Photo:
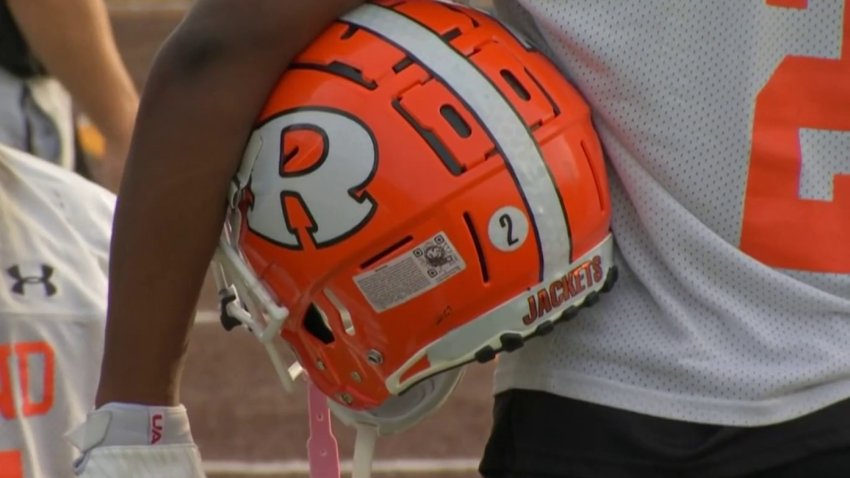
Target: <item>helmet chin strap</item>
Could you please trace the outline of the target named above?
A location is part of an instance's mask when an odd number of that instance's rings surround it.
[[[310,380],[308,390],[309,436],[307,441],[308,457],[311,478],[340,478],[339,454],[337,442],[333,434],[330,410],[325,396]]]
[[[311,478],[338,478],[340,473],[336,440],[333,437],[330,420],[330,412],[344,424],[356,430],[352,468],[352,478],[370,478],[377,437],[401,432],[415,425],[441,407],[463,376],[463,368],[455,368],[428,378],[418,383],[401,395],[391,397],[379,407],[371,410],[353,410],[329,399],[311,383],[309,393],[310,421],[310,437],[308,443]]]
[[[339,478],[341,474],[337,442],[333,434],[330,410],[326,396],[310,381],[308,392],[308,405],[310,434],[307,443],[310,478]],[[355,425],[356,433],[352,469],[352,478],[370,478],[375,446],[378,435],[377,427],[367,424],[359,423]]]
[[[355,444],[353,458],[353,469],[352,478],[370,478],[372,469],[372,464],[374,456],[375,445],[378,435],[377,429],[373,426],[365,424],[357,424],[356,429]]]

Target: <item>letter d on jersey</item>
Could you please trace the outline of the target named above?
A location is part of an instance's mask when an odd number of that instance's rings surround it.
[[[356,191],[366,185],[373,177],[377,163],[376,145],[373,136],[365,125],[341,111],[327,109],[309,108],[288,111],[271,119],[254,131],[249,142],[248,151],[256,151],[249,187],[254,200],[247,212],[247,224],[254,232],[284,247],[300,249],[302,245],[297,226],[293,224],[293,211],[287,211],[286,196],[295,197],[304,209],[311,224],[305,228],[317,247],[324,247],[338,242],[361,228],[375,212],[376,204],[364,191],[358,195]],[[301,151],[300,144],[287,145],[287,136],[296,132],[308,132],[321,138],[323,149],[319,151]],[[290,171],[287,163],[299,154],[317,156],[316,160],[301,170]]]

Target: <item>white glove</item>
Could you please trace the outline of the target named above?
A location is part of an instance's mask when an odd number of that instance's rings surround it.
[[[165,407],[120,403],[109,403],[89,413],[85,422],[66,434],[68,441],[81,451],[82,455],[73,463],[76,475],[85,478],[204,478],[199,451],[193,440],[186,411],[183,406]]]

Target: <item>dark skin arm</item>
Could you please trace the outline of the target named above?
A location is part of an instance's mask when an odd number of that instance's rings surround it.
[[[180,374],[199,292],[221,230],[228,182],[238,166],[247,137],[268,93],[296,53],[304,47],[333,20],[363,1],[359,0],[199,0],[161,49],[151,70],[142,99],[116,211],[111,253],[109,303],[105,351],[96,405],[114,401],[158,405],[178,405]]]

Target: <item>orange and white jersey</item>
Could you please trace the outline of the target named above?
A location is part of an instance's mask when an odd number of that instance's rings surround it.
[[[497,0],[500,17],[535,40],[558,64],[591,104],[596,127],[611,165],[612,227],[618,246],[615,257],[621,269],[620,283],[598,306],[523,349],[503,357],[497,373],[497,390],[516,387],[536,389],[661,417],[730,425],[762,425],[795,418],[850,396],[850,5],[844,0],[725,0],[721,1]]]
[[[104,189],[52,164],[4,146],[0,146],[0,475],[4,478],[73,477],[72,461],[76,453],[63,436],[73,425],[82,422],[93,405],[102,354],[107,290],[107,264],[114,196]]]

